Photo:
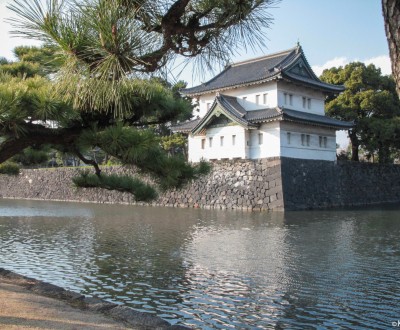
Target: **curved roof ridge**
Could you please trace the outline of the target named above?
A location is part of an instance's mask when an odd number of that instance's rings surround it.
[[[292,80],[299,83],[307,84],[328,93],[335,93],[344,90],[343,86],[338,86],[324,83],[316,76],[308,62],[302,48],[299,44],[294,47],[287,50],[248,60],[229,65],[220,73],[208,81],[193,87],[181,90],[183,94],[194,96],[240,87],[256,84],[261,84],[268,81],[284,79]],[[307,77],[302,76],[295,72],[291,72],[292,68],[301,60]]]
[[[223,94],[219,94],[217,97],[218,102],[223,106],[225,107],[227,106],[231,108],[232,108],[232,110],[236,112],[238,116],[243,117],[244,117],[247,111],[245,109],[238,101],[238,98],[234,96],[231,96]]]
[[[277,52],[270,54],[265,55],[254,58],[249,59],[237,62],[235,62],[229,65],[228,67],[234,67],[242,65],[256,62],[264,60],[270,58],[282,56],[285,54],[289,54],[294,51],[299,47],[297,46],[286,50]]]

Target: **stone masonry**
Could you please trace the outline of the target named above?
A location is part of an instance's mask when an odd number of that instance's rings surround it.
[[[211,172],[207,175],[179,190],[171,190],[160,194],[157,200],[152,205],[176,207],[184,207],[255,210],[282,209],[283,205],[280,165],[280,159],[268,159],[257,161],[248,161],[242,160],[213,162]],[[28,169],[22,170],[19,176],[0,175],[0,197],[7,198],[89,202],[135,204],[132,194],[95,188],[75,188],[71,179],[79,173],[80,168],[58,168],[56,169]],[[136,174],[133,168],[113,167],[103,167],[103,173]]]
[[[363,163],[319,161],[287,158],[272,158],[261,160],[212,161],[212,169],[209,174],[179,190],[171,190],[160,194],[158,199],[151,204],[161,206],[199,208],[238,209],[253,211],[270,210],[297,210],[369,205],[400,202],[400,166]],[[82,169],[76,168],[60,168],[56,169],[25,169],[17,176],[0,175],[0,197],[9,198],[108,203],[135,204],[132,194],[95,188],[77,188],[73,186],[72,179]],[[115,166],[102,168],[105,173],[135,174],[134,169]]]

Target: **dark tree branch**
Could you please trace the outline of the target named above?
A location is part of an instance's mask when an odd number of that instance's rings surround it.
[[[18,153],[23,151],[26,148],[30,146],[38,147],[44,145],[61,145],[69,147],[74,144],[75,141],[79,136],[83,128],[79,127],[59,129],[55,129],[47,128],[41,125],[26,123],[23,126],[26,133],[18,138],[8,138],[0,144],[0,163],[4,162]]]
[[[78,149],[78,148],[75,147],[73,150],[73,151],[78,157],[81,160],[86,164],[88,165],[92,165],[95,169],[95,172],[98,177],[102,176],[101,175],[101,171],[97,163],[93,160],[85,158]]]

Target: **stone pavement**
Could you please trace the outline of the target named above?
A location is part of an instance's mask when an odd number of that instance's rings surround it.
[[[85,330],[118,329],[163,330],[191,330],[185,326],[174,325],[152,314],[135,311],[131,308],[104,301],[100,299],[87,297],[51,284],[20,275],[0,267],[0,329],[30,329]]]
[[[95,330],[110,329],[130,329],[122,324],[100,314],[75,308],[62,301],[42,296],[29,291],[25,288],[15,284],[5,283],[3,279],[0,283],[0,329],[75,329]]]

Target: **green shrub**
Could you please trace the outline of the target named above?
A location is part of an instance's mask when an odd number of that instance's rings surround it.
[[[0,174],[17,175],[18,175],[20,170],[19,166],[15,163],[9,162],[4,163],[0,164]]]
[[[102,174],[99,178],[97,175],[89,173],[88,171],[82,171],[80,175],[72,179],[74,184],[78,187],[83,187],[90,188],[97,187],[106,189],[111,190],[115,190],[132,193],[135,197],[135,201],[150,201],[156,198],[157,194],[153,187],[149,185],[144,183],[139,179],[124,175],[125,176],[119,176],[115,174],[110,175],[106,175]]]

